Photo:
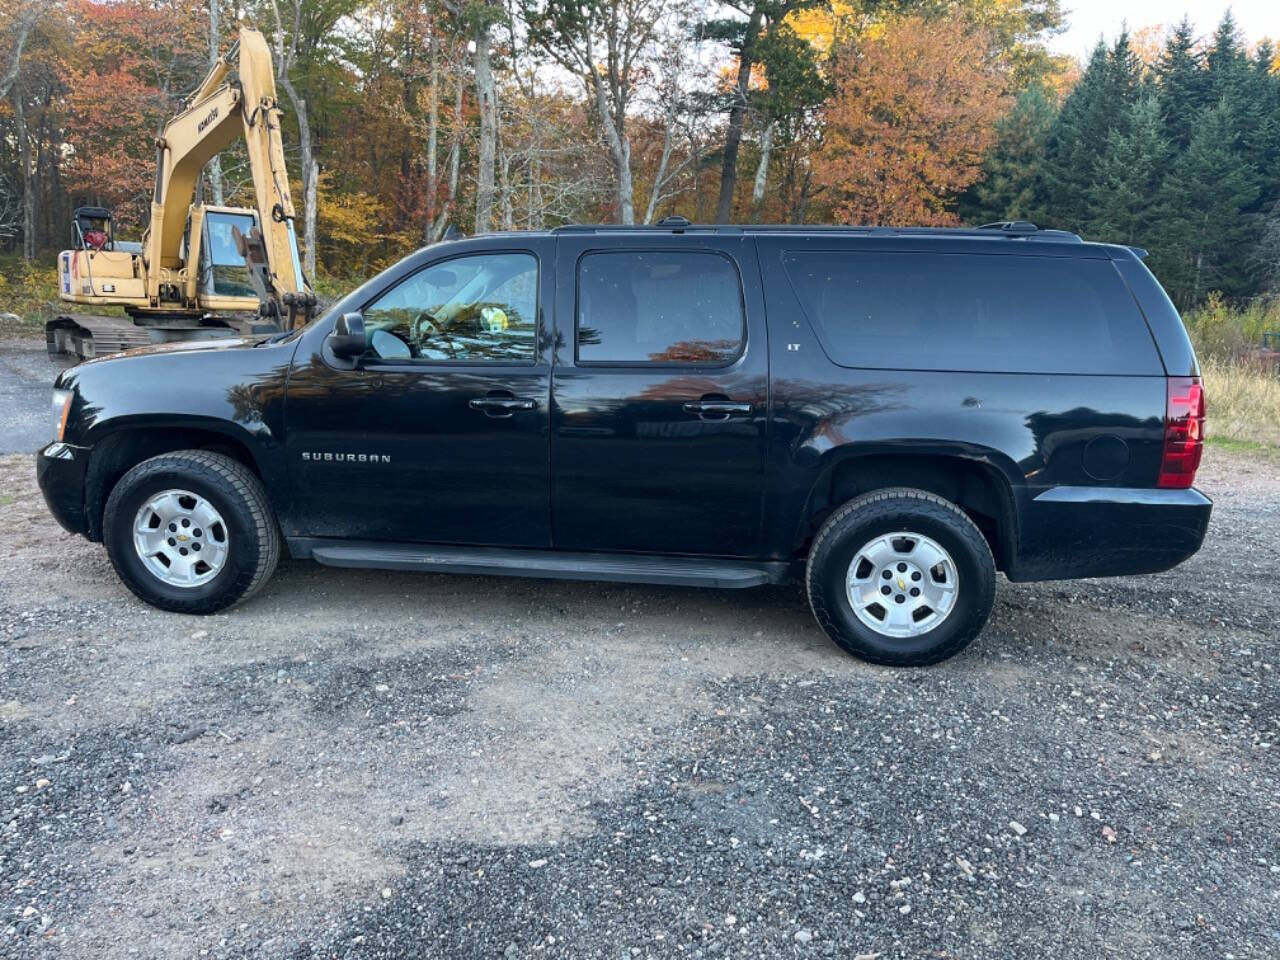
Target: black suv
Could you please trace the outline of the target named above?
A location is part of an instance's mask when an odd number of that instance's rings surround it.
[[[1200,457],[1204,404],[1197,362],[1177,312],[1136,251],[1018,222],[977,229],[706,227],[667,222],[652,228],[581,227],[477,237],[424,248],[360,287],[307,327],[281,337],[148,347],[64,370],[55,385],[56,440],[38,453],[39,484],[63,527],[104,543],[118,574],[136,595],[165,610],[210,613],[250,596],[272,573],[283,541],[292,556],[337,566],[745,587],[803,577],[818,622],[846,651],[883,664],[924,664],[955,654],[981,630],[992,606],[997,569],[1015,581],[1146,573],[1169,569],[1200,548],[1212,504],[1191,486]]]

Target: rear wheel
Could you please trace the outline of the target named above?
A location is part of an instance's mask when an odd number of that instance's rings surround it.
[[[980,632],[989,615],[994,598],[995,564],[988,544],[976,525],[952,502],[918,489],[896,488],[872,492],[840,507],[826,522],[813,542],[806,573],[806,584],[813,613],[829,636],[846,651],[872,662],[893,665],[920,665],[938,662],[959,652]]]
[[[246,466],[226,455],[190,449],[161,455],[138,464],[125,474],[110,493],[104,516],[104,542],[113,565],[122,581],[141,599],[164,610],[199,614],[215,612],[252,595],[266,582],[278,562],[280,545],[278,532],[263,486]]]

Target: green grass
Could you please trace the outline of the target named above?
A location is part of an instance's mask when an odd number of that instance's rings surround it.
[[[0,312],[16,315],[19,320],[6,319],[0,320],[0,336],[43,336],[45,323],[61,310],[58,288],[58,280],[54,253],[34,263],[28,265],[19,256],[11,255],[0,257]]]
[[[1206,444],[1211,447],[1237,453],[1267,456],[1271,458],[1280,458],[1280,447],[1250,440],[1240,440],[1227,437],[1216,437],[1211,435],[1206,437]]]

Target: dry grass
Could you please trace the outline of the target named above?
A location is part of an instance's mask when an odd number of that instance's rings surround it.
[[[1211,296],[1203,306],[1187,314],[1184,319],[1201,361],[1208,405],[1207,436],[1213,440],[1280,448],[1280,376],[1274,366],[1260,362],[1257,352],[1265,332],[1280,331],[1280,303],[1257,302],[1242,308],[1232,308],[1215,296]]]
[[[1210,356],[1201,360],[1208,406],[1207,432],[1208,438],[1246,441],[1280,447],[1280,378],[1262,372],[1257,366],[1234,360],[1223,360]]]

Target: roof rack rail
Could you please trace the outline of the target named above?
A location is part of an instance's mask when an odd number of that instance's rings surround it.
[[[1006,233],[1027,234],[1037,233],[1040,229],[1036,224],[1025,220],[1005,220],[979,225],[979,230],[998,230]]]
[[[692,223],[683,217],[671,216],[652,224],[566,224],[552,228],[550,232],[556,235],[618,233],[701,233],[727,235],[782,233],[789,234],[814,233],[832,235],[856,235],[872,237],[898,237],[902,238],[933,237],[1003,239],[1036,241],[1081,242],[1082,237],[1068,231],[1041,228],[1028,221],[1004,221],[973,227],[875,226],[860,225],[702,224]]]

